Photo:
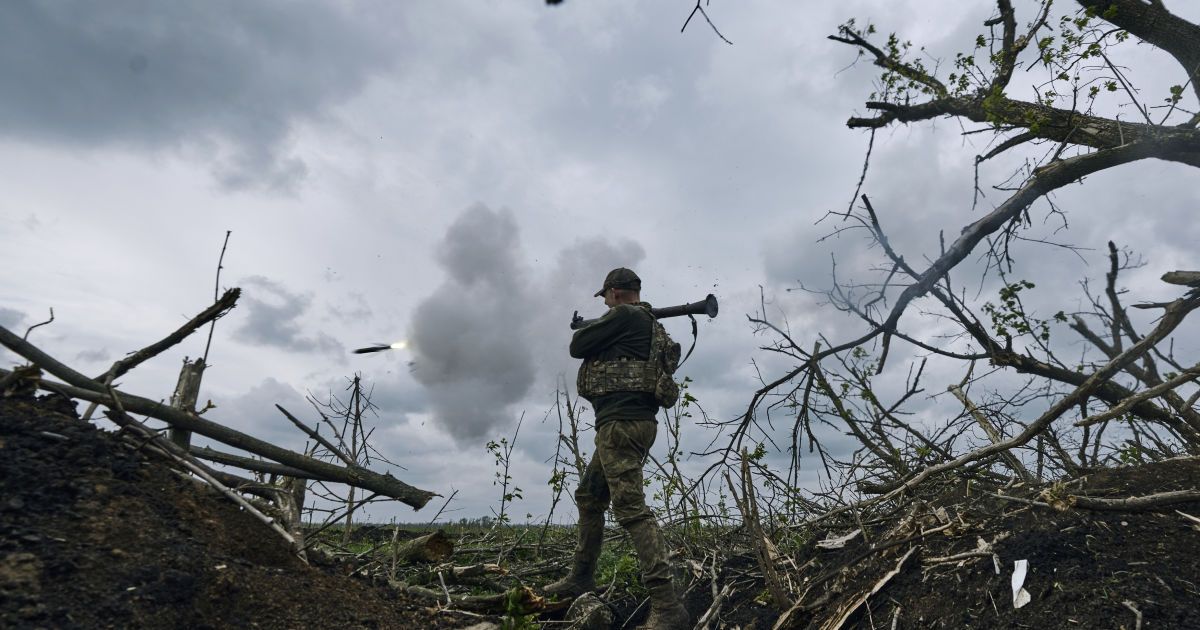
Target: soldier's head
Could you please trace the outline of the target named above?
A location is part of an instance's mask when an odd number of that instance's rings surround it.
[[[640,295],[641,281],[635,272],[627,268],[615,268],[607,274],[602,289],[595,293],[595,297],[603,297],[606,306],[613,307],[619,304],[633,304],[641,301]]]

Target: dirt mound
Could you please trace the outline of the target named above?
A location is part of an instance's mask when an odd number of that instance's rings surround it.
[[[792,576],[809,590],[792,613],[789,627],[814,628],[837,618],[846,619],[843,627],[950,628],[1186,628],[1200,625],[1200,556],[1194,551],[1200,539],[1200,522],[1188,517],[1200,515],[1200,501],[1187,500],[1132,510],[1127,506],[1080,507],[1089,499],[1117,499],[1194,489],[1200,477],[1200,458],[1185,458],[1127,468],[1102,470],[1067,483],[992,490],[963,484],[907,505],[903,513],[878,520],[840,549],[827,550],[814,545],[795,562],[803,569]],[[1015,561],[1028,562],[1023,587],[1031,600],[1019,608],[1014,607],[1013,580]],[[820,538],[832,538],[858,529],[853,526],[818,533]]]
[[[56,397],[36,399],[0,399],[0,627],[281,628],[460,628],[479,621],[431,611],[422,604],[358,580],[325,573],[298,560],[276,534],[231,503],[213,496],[158,462],[148,461],[135,447],[78,419],[72,402]]]

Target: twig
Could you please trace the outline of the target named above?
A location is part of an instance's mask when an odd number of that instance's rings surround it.
[[[459,491],[455,488],[443,504],[441,508],[435,514],[428,523],[429,527],[433,525],[444,511],[451,501],[455,498]]]
[[[696,630],[709,630],[716,619],[723,604],[734,592],[733,583],[726,583],[713,599],[713,602],[703,615],[697,621]]]
[[[446,597],[446,606],[450,606],[452,602],[452,598],[445,581],[443,573],[439,570],[437,574],[439,582]]]
[[[963,405],[984,431],[993,444],[997,444],[1003,441],[1002,437],[998,430],[974,403],[968,397],[962,388],[958,385],[952,385],[947,388]],[[1034,478],[1010,449],[1000,452],[1001,457],[1016,474],[1023,480],[1027,482],[1033,482]]]
[[[732,42],[723,36],[709,17],[701,4],[702,0],[697,0],[695,6],[683,25],[680,32],[683,33],[693,17],[698,12],[703,16],[713,30],[721,40],[732,46]]]
[[[221,270],[223,269],[223,260],[231,232],[231,230],[227,230],[218,262],[214,287],[214,300],[216,300],[219,292]],[[209,332],[202,360],[203,364],[207,367],[207,361],[215,327],[216,319],[212,319]]]
[[[923,558],[924,564],[929,565],[958,562],[969,559],[981,557],[992,557],[995,555],[994,550],[995,543],[1008,538],[1009,532],[1003,532],[996,537],[991,543],[987,542],[981,538],[979,538],[975,549],[967,552],[947,556],[937,557],[929,557]]]
[[[1200,526],[1200,518],[1191,515],[1178,510],[1176,512],[1194,524]]]
[[[310,428],[277,403],[275,406],[296,426],[319,443],[345,463],[349,469],[361,468],[351,457],[335,446],[322,436],[316,431]]]
[[[28,327],[22,339],[27,340],[29,335],[31,331],[39,327],[52,323],[54,320],[54,314],[53,307],[49,307],[49,319],[45,321],[32,325]]]
[[[1142,613],[1131,600],[1125,600],[1121,604],[1135,614],[1136,618],[1135,625],[1135,630],[1141,630],[1142,626]]]

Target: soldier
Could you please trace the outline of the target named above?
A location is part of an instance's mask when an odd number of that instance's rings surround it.
[[[571,357],[583,359],[577,383],[578,392],[591,403],[595,412],[595,451],[574,494],[579,511],[579,538],[570,575],[545,587],[545,593],[575,596],[595,589],[594,575],[603,537],[604,513],[611,502],[615,519],[629,534],[637,554],[644,586],[651,592],[651,616],[641,628],[651,629],[686,628],[690,620],[673,583],[665,541],[645,500],[642,468],[656,437],[658,407],[672,405],[678,393],[670,374],[675,364],[665,367],[663,357],[678,362],[678,345],[670,339],[640,297],[641,279],[629,268],[611,270],[596,297],[602,297],[610,310],[594,323],[576,331],[569,346]]]

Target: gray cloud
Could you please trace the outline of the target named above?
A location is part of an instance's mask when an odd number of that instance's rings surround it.
[[[211,167],[220,184],[230,188],[291,189],[308,171],[301,159],[287,155],[283,143],[296,120],[320,118],[329,107],[357,93],[372,73],[389,62],[380,40],[354,21],[352,10],[333,4],[311,4],[247,3],[228,0],[200,3],[160,3],[137,0],[106,2],[0,2],[0,83],[8,88],[0,106],[0,136],[76,146],[116,146],[195,151],[216,163]],[[217,149],[222,142],[234,148],[223,156]]]
[[[340,321],[349,323],[354,322],[360,323],[370,319],[373,312],[365,296],[361,293],[354,292],[347,295],[339,302],[326,304],[330,316]]]
[[[0,326],[12,330],[22,322],[25,318],[26,314],[18,310],[5,307],[0,307]]]
[[[76,354],[76,359],[80,361],[95,363],[108,361],[111,356],[107,348],[100,348],[102,349],[84,350]]]
[[[535,303],[530,300],[528,272],[519,262],[518,226],[511,210],[493,211],[482,205],[474,205],[453,223],[437,250],[437,261],[449,275],[445,283],[415,309],[410,339],[414,354],[414,377],[427,388],[434,413],[440,425],[458,440],[478,439],[508,419],[510,406],[524,397],[533,381],[536,367],[527,340]]]
[[[301,319],[307,314],[312,302],[312,295],[292,293],[281,284],[261,276],[252,276],[242,280],[243,293],[238,313],[244,315],[244,322],[233,333],[233,338],[253,344],[276,347],[299,352],[321,352],[338,355],[344,354],[344,346],[325,332],[319,332],[314,335],[304,335],[300,327]]]
[[[307,438],[286,419],[274,406],[279,404],[298,417],[313,426],[315,414],[300,392],[290,385],[268,377],[246,391],[237,395],[222,396],[201,390],[201,404],[211,397],[217,406],[204,414],[207,418],[230,426],[256,437],[290,449],[301,450]],[[198,438],[202,444],[208,441],[204,438]],[[217,446],[224,451],[227,447]]]

